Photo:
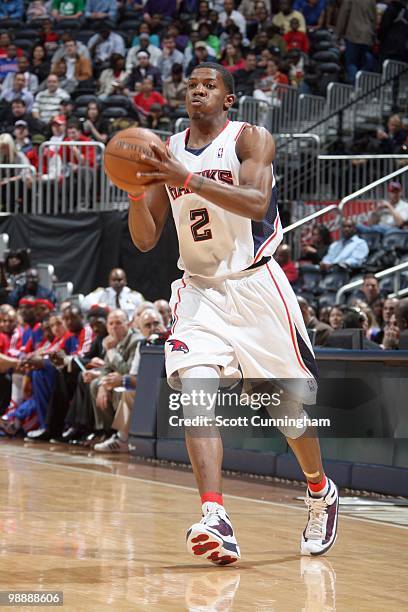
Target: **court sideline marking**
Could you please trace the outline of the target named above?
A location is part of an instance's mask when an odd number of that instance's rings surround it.
[[[11,458],[15,459],[46,466],[54,469],[67,470],[109,477],[117,477],[129,480],[176,489],[188,491],[193,493],[197,491],[192,487],[157,481],[139,477],[135,477],[119,474],[115,474],[97,471],[89,468],[70,466],[58,464],[54,464],[47,461],[38,460],[20,456],[13,454]],[[257,499],[250,497],[246,497],[230,494],[223,494],[224,497],[241,501],[249,502],[286,508],[298,511],[305,513],[305,509],[299,506],[283,503]],[[390,527],[408,530],[408,526],[360,517],[349,516],[341,513],[341,517],[345,519],[363,522],[367,522],[376,525],[380,524],[386,527]],[[66,458],[70,456],[63,453],[55,453],[42,449],[41,453],[49,453],[53,456],[64,457]],[[0,450],[0,454],[4,454]]]

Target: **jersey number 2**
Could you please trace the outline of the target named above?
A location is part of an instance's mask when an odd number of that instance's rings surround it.
[[[212,233],[210,227],[202,230],[205,226],[209,224],[209,216],[208,212],[206,208],[202,208],[200,209],[195,209],[190,211],[190,220],[195,222],[191,225],[191,229],[194,241],[203,241],[207,240],[212,239]]]

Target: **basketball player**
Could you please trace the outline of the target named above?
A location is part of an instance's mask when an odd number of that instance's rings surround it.
[[[174,322],[171,335],[165,346],[167,375],[171,386],[190,394],[197,386],[197,381],[207,381],[206,390],[217,390],[220,380],[242,376],[246,379],[301,379],[315,392],[316,366],[312,349],[295,296],[282,270],[272,256],[282,239],[273,166],[275,147],[272,136],[264,128],[227,120],[227,113],[235,100],[233,79],[230,73],[218,64],[204,63],[193,70],[188,81],[186,105],[190,121],[190,128],[171,137],[166,151],[152,144],[157,159],[142,158],[151,166],[151,172],[136,174],[152,181],[147,188],[136,186],[129,198],[129,226],[133,241],[140,250],[149,251],[158,241],[171,206],[178,234],[180,253],[179,267],[184,270],[183,279],[173,282],[171,303]],[[187,547],[191,553],[220,565],[230,564],[240,558],[240,552],[230,520],[223,506],[221,472],[223,450],[220,435],[200,436],[186,428],[186,444],[201,497],[203,518],[187,531]],[[334,543],[337,529],[338,495],[336,486],[324,473],[316,432],[306,427],[300,430],[289,426],[280,428],[297,458],[308,483],[306,502],[309,511],[307,525],[301,536],[301,555],[323,555]],[[312,403],[308,397],[286,403],[285,414],[295,418],[304,417],[303,403]],[[211,405],[202,408],[213,410]]]

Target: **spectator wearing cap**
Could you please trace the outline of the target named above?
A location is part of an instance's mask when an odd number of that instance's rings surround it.
[[[163,39],[162,44],[163,51],[162,52],[162,57],[158,61],[157,66],[161,73],[163,81],[171,76],[171,68],[174,63],[183,64],[183,55],[176,47],[176,42],[174,37],[166,35]]]
[[[55,304],[56,302],[56,297],[53,291],[46,288],[40,285],[38,271],[34,268],[30,268],[26,274],[26,282],[22,285],[18,287],[12,292],[10,294],[7,302],[16,308],[21,298],[27,296],[32,296],[36,298],[44,298]]]
[[[146,117],[150,111],[152,104],[156,103],[164,107],[167,103],[166,99],[158,92],[153,90],[153,83],[150,77],[146,77],[140,84],[139,91],[134,97],[133,100],[137,110],[143,113]]]
[[[272,21],[273,24],[280,28],[283,33],[285,34],[290,31],[290,23],[291,19],[296,18],[299,20],[299,31],[306,32],[306,25],[304,17],[300,11],[292,9],[292,0],[280,0],[280,12],[276,14]]]
[[[32,148],[31,142],[29,136],[28,125],[26,121],[22,120],[18,120],[15,124],[14,131],[14,138],[16,146],[17,151],[24,153],[26,155]]]
[[[126,60],[126,69],[129,74],[132,69],[138,65],[138,58],[137,56],[140,51],[147,51],[150,55],[150,65],[157,67],[159,59],[162,57],[162,51],[157,47],[150,43],[148,34],[142,33],[139,37],[139,44],[136,45],[129,50]]]
[[[30,134],[42,133],[45,127],[43,122],[33,117],[31,113],[27,112],[27,108],[24,99],[18,98],[0,112],[0,131],[12,133],[14,129],[15,122],[19,120],[23,120],[27,122]]]
[[[219,21],[221,25],[225,28],[231,21],[238,27],[242,34],[245,40],[246,36],[246,21],[243,15],[238,11],[234,9],[234,0],[224,0],[223,6],[224,10],[220,13],[219,17]]]
[[[4,80],[2,86],[3,90],[12,89],[14,82],[16,74],[23,74],[25,78],[25,87],[30,93],[35,94],[38,89],[39,82],[37,76],[28,69],[30,68],[28,59],[26,56],[22,56],[17,59],[17,64],[18,68],[17,73],[9,73]]]
[[[158,49],[160,45],[160,37],[156,34],[151,34],[150,24],[143,22],[138,26],[138,34],[136,34],[132,40],[132,45],[131,43],[132,48],[135,47],[140,48],[140,36],[146,34],[148,37],[149,43],[153,46]],[[150,48],[148,52],[151,52]]]
[[[47,89],[38,93],[35,98],[32,111],[33,116],[47,123],[59,112],[60,105],[62,100],[70,98],[69,94],[59,87],[58,77],[54,74],[50,74],[47,79]]]
[[[125,68],[125,57],[115,53],[111,55],[110,62],[110,67],[103,69],[100,75],[98,82],[99,88],[97,92],[98,97],[104,98],[112,94],[115,88],[115,84],[124,85],[128,77],[128,74]]]
[[[344,219],[342,225],[342,238],[332,243],[329,248],[328,252],[323,258],[319,266],[323,272],[328,272],[334,265],[353,269],[362,267],[369,253],[369,249],[366,241],[358,237],[356,233],[356,224],[348,219]]]
[[[170,112],[176,116],[182,116],[186,115],[185,100],[187,88],[187,82],[183,75],[183,67],[179,64],[173,64],[171,71],[171,77],[164,82],[163,87],[163,94],[167,102],[170,109]]]
[[[112,24],[106,22],[101,24],[99,33],[97,33],[90,38],[87,45],[90,54],[93,61],[100,64],[108,60],[113,53],[121,55],[125,57],[126,53],[125,44],[123,39],[120,35],[113,32]]]
[[[91,62],[86,58],[80,55],[78,52],[77,44],[74,37],[64,41],[64,57],[66,64],[66,77],[69,81],[73,81],[76,85],[84,81],[90,80],[92,77],[92,69]],[[51,70],[54,74],[56,70],[56,64],[53,64]]]
[[[116,3],[111,0],[86,0],[85,11],[85,16],[88,21],[88,25],[92,26],[96,23],[100,22],[100,20],[104,20],[109,19],[112,23],[116,23],[117,13]]]
[[[95,305],[105,304],[111,310],[119,308],[127,314],[129,320],[131,320],[136,309],[144,300],[142,294],[127,287],[127,277],[125,271],[119,268],[113,268],[109,275],[109,286],[105,288],[99,287],[84,298],[83,305],[84,311],[89,310]]]
[[[184,71],[186,70],[190,62],[193,58],[195,45],[200,39],[199,35],[198,30],[195,31],[193,30],[190,35],[190,40],[186,47],[184,51],[184,55],[183,64]],[[209,55],[213,54],[213,49],[208,44],[207,49]]]
[[[17,73],[15,76],[14,81],[10,89],[3,89],[0,100],[10,103],[14,100],[19,99],[23,99],[26,105],[28,111],[30,111],[32,107],[34,98],[32,94],[27,90],[26,85],[26,79],[24,73]]]
[[[207,45],[204,41],[199,41],[195,43],[194,50],[194,54],[186,69],[186,76],[188,77],[194,69],[200,64],[206,62],[215,62],[216,60],[215,56],[209,55]]]
[[[2,0],[0,7],[0,20],[7,20],[11,19],[15,20],[19,20],[23,18],[24,8],[23,0]]]
[[[138,89],[138,85],[146,78],[150,78],[152,81],[154,89],[162,91],[162,80],[160,70],[150,64],[150,55],[148,51],[144,50],[139,50],[136,56],[138,64],[137,66],[133,68],[124,85],[131,91],[135,91]]]
[[[322,28],[324,24],[325,10],[328,3],[327,0],[295,0],[293,4],[293,9],[299,11],[305,17],[306,24],[309,29],[314,28]]]
[[[391,181],[387,188],[389,196],[389,200],[381,200],[378,204],[377,209],[380,214],[379,225],[389,228],[401,228],[408,223],[408,202],[401,198],[402,186],[399,181]]]
[[[51,10],[51,14],[54,19],[59,22],[69,19],[70,20],[76,20],[80,21],[83,17],[84,9],[84,0],[71,0],[68,2],[65,0],[52,0]]]

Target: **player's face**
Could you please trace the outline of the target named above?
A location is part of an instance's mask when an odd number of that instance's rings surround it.
[[[192,72],[187,84],[186,103],[187,111],[191,119],[198,119],[205,117],[218,115],[227,110],[234,101],[235,97],[227,92],[220,74],[215,70],[211,68],[197,68]]]

